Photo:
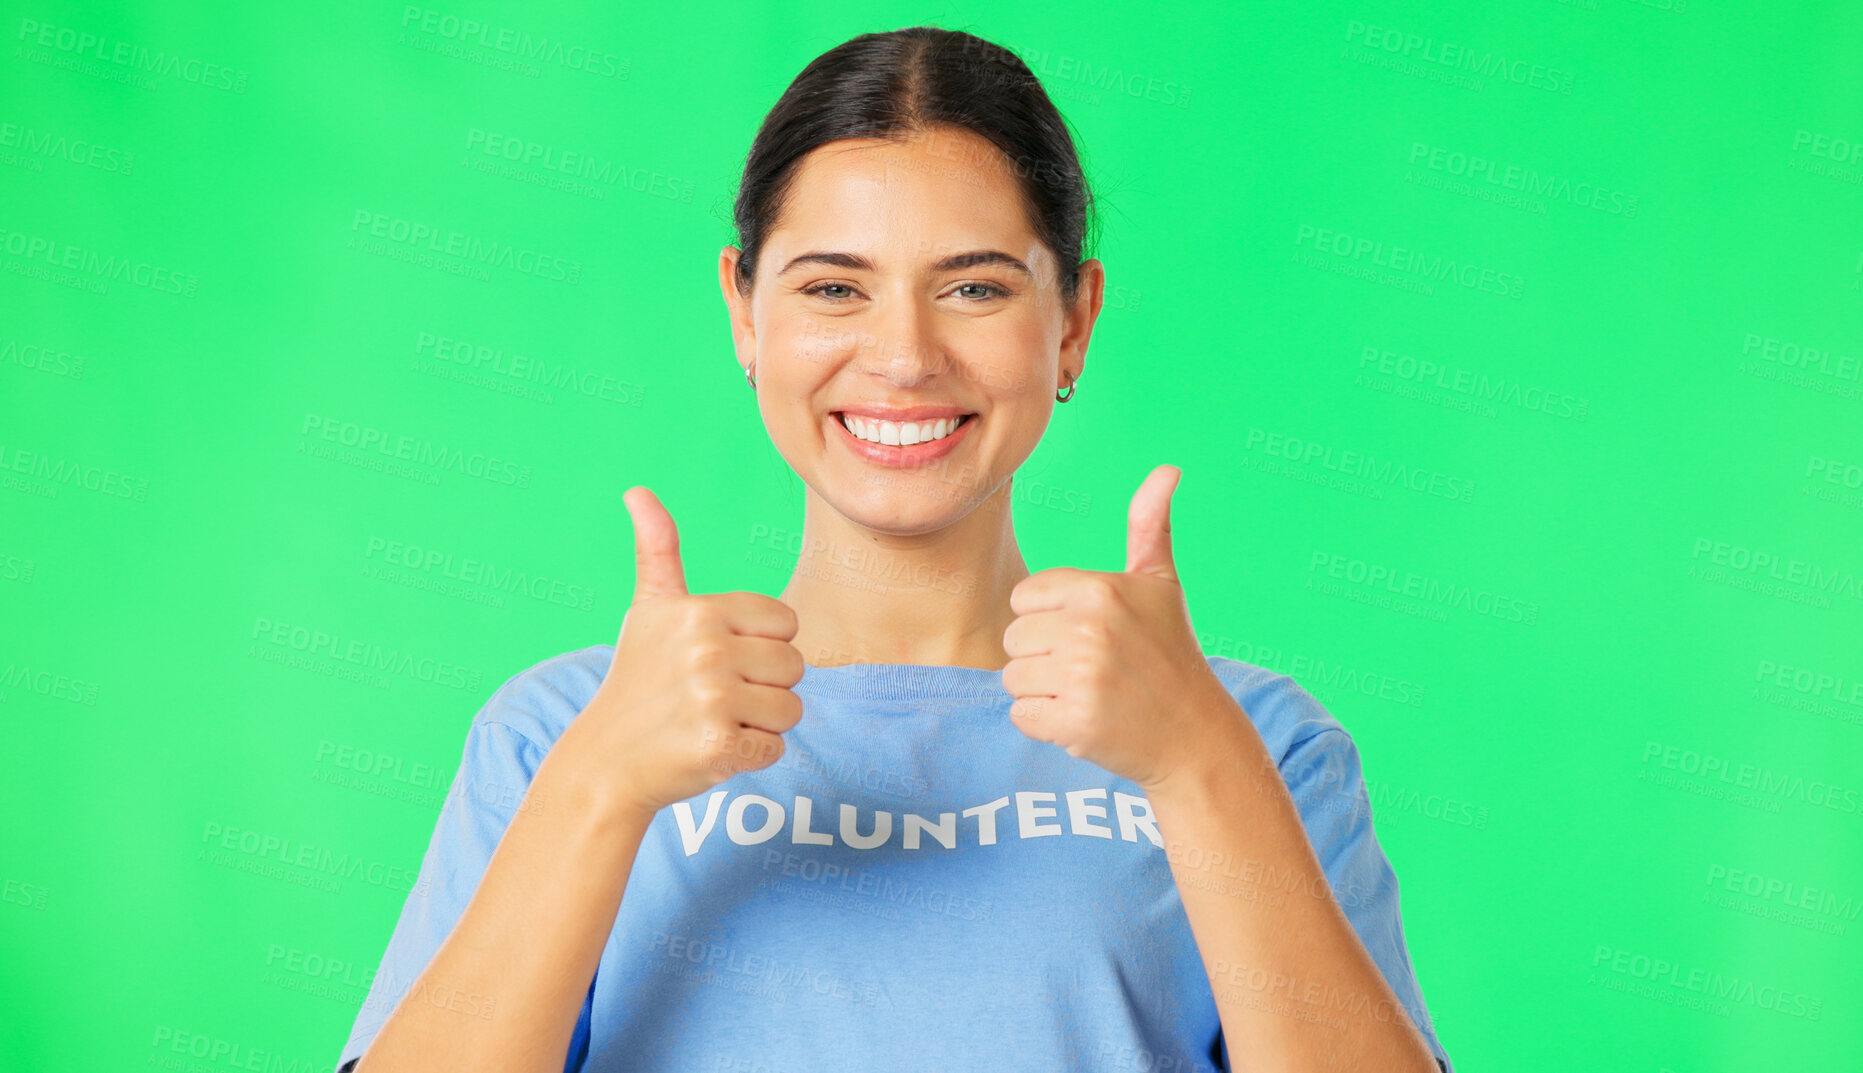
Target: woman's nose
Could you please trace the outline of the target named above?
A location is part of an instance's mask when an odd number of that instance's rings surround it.
[[[902,383],[911,383],[943,370],[946,360],[939,339],[933,312],[924,300],[908,296],[880,302],[869,326],[875,339],[879,368],[871,370]]]

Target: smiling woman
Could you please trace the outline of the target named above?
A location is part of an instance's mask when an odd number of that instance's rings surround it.
[[[1067,124],[1016,55],[970,34],[920,27],[857,37],[812,60],[776,103],[751,147],[735,209],[740,242],[719,252],[718,277],[739,362],[773,443],[807,488],[800,559],[782,595],[688,592],[673,518],[647,489],[627,490],[637,552],[636,593],[616,643],[564,653],[511,676],[478,713],[427,853],[339,1062],[369,1073],[421,1070],[1230,1069],[1449,1070],[1404,948],[1396,879],[1375,837],[1357,753],[1344,728],[1288,676],[1200,651],[1172,558],[1168,505],[1179,471],[1160,465],[1133,496],[1125,571],[1028,570],[1013,532],[1011,483],[1081,374],[1106,281],[1099,261],[1083,258],[1092,199]],[[479,785],[523,789],[522,798],[470,792]]]

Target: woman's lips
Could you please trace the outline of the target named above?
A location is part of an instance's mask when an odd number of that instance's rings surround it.
[[[855,454],[877,465],[898,468],[907,468],[921,466],[939,459],[956,449],[960,442],[968,438],[971,429],[981,418],[976,414],[967,415],[952,433],[939,440],[906,447],[872,443],[856,436],[847,428],[838,412],[831,412],[827,418],[833,429],[829,435],[839,438]]]

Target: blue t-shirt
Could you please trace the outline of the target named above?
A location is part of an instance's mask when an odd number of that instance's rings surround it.
[[[1227,1053],[1248,1045],[1223,1039],[1213,996],[1149,805],[1138,785],[1021,732],[1010,721],[1000,671],[950,666],[859,664],[806,670],[796,688],[805,708],[775,765],[738,774],[657,813],[644,837],[572,1039],[565,1071],[704,1070],[722,1073],[796,1073],[820,1069],[1226,1071]],[[604,644],[552,657],[510,678],[476,715],[419,873],[337,1066],[359,1057],[458,920],[544,754],[596,691],[615,650]],[[1260,731],[1295,801],[1336,898],[1400,1001],[1424,1033],[1444,1073],[1454,1073],[1431,1023],[1404,944],[1396,878],[1375,837],[1357,750],[1344,728],[1292,678],[1224,657],[1205,657]],[[1211,882],[1239,882],[1265,899],[1300,897],[1300,889],[1254,871],[1218,865],[1195,873]],[[480,995],[420,995],[470,1014]]]

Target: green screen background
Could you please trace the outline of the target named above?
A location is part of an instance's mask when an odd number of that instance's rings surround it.
[[[1108,297],[1079,387],[1016,480],[1017,528],[1030,567],[1122,568],[1129,497],[1156,464],[1184,468],[1172,511],[1176,554],[1204,650],[1291,673],[1343,722],[1361,747],[1380,839],[1401,880],[1407,945],[1443,1044],[1462,1070],[1862,1068],[1863,923],[1863,540],[1863,10],[1852,4],[1675,1],[1145,6],[563,4],[256,6],[2,1],[0,9],[0,707],[13,760],[1,785],[0,1062],[7,1069],[235,1068],[174,1053],[172,1040],[204,1037],[305,1069],[333,1067],[419,862],[473,713],[505,678],[555,653],[613,641],[633,586],[627,486],[651,486],[678,520],[691,591],[781,591],[795,562],[802,487],[770,444],[732,354],[715,275],[738,170],[762,115],[809,58],[857,33],[925,23],[975,32],[1020,52],[1074,125],[1101,205]],[[325,428],[492,460],[478,475],[331,443]],[[277,638],[298,627],[414,659],[403,671],[302,652]],[[393,240],[415,225],[530,254],[495,264]],[[494,136],[598,162],[593,182],[485,151]],[[218,847],[231,830],[349,862],[305,868]],[[469,560],[552,581],[539,598],[458,577]],[[512,370],[519,355],[577,372],[575,385],[542,384]],[[536,60],[499,41],[561,42]]]

